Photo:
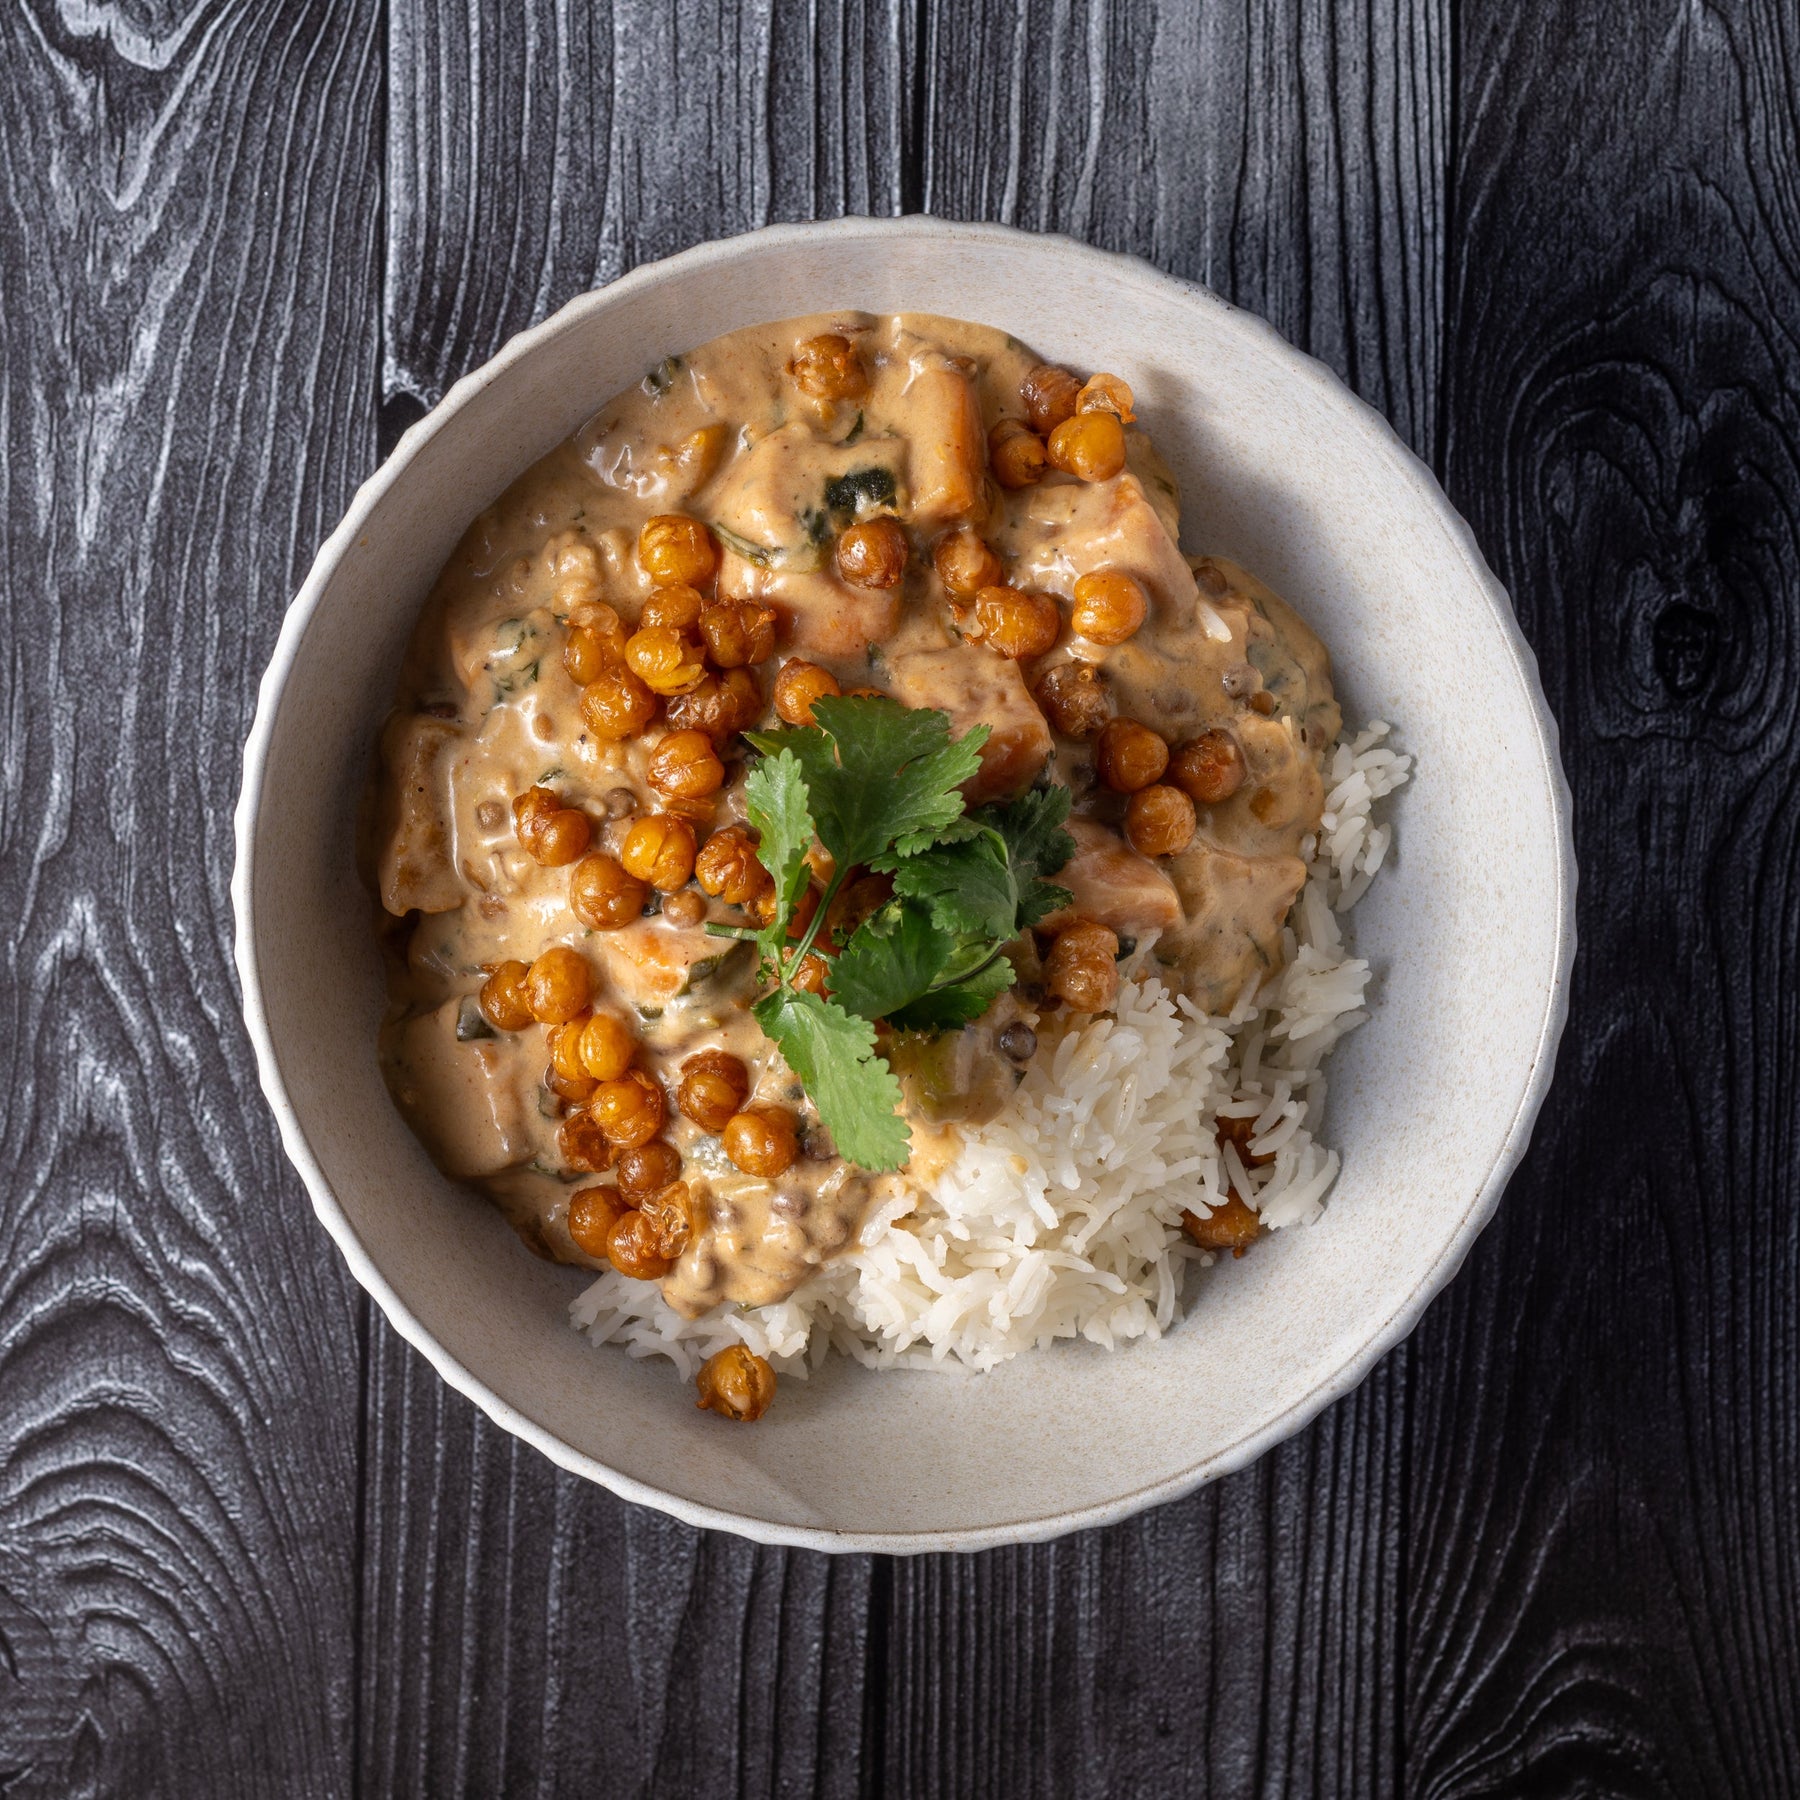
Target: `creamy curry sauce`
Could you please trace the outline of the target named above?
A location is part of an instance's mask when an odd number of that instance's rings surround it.
[[[670,1302],[690,1316],[723,1299],[754,1306],[780,1299],[850,1240],[866,1211],[907,1181],[924,1186],[956,1148],[955,1116],[991,1114],[1017,1077],[993,1037],[1012,1018],[1043,1024],[1028,980],[909,1079],[915,1157],[902,1174],[868,1177],[805,1133],[806,1096],[746,1011],[755,991],[751,951],[651,912],[619,930],[588,931],[569,910],[567,868],[539,866],[516,836],[511,801],[538,783],[590,816],[594,847],[616,854],[634,816],[658,803],[644,772],[661,727],[619,744],[592,737],[561,654],[572,612],[601,598],[630,626],[653,588],[635,556],[640,527],[655,514],[684,513],[710,524],[722,545],[717,595],[766,601],[778,611],[776,656],[756,671],[766,700],[782,659],[800,657],[831,670],[845,690],[867,686],[992,731],[969,803],[1006,796],[1048,775],[1073,789],[1076,856],[1056,879],[1074,894],[1073,911],[1142,944],[1201,1006],[1218,1012],[1279,959],[1282,924],[1304,881],[1300,845],[1320,824],[1322,754],[1340,724],[1324,648],[1286,604],[1237,566],[1180,553],[1176,487],[1140,428],[1126,427],[1127,465],[1111,479],[1084,482],[1052,470],[1034,485],[1004,490],[986,473],[988,430],[1021,411],[1020,385],[1039,359],[1000,331],[938,317],[832,314],[741,330],[661,365],[523,475],[468,531],[425,604],[382,738],[366,853],[387,919],[390,1004],[381,1035],[381,1061],[396,1102],[444,1172],[484,1187],[539,1253],[600,1269],[568,1234],[569,1198],[601,1178],[564,1169],[557,1148],[565,1105],[546,1085],[545,1028],[490,1032],[474,1000],[488,968],[567,943],[593,965],[596,1001],[634,1020],[647,1066],[673,1095],[682,1060],[706,1046],[735,1052],[752,1072],[751,1100],[787,1104],[804,1122],[801,1157],[777,1180],[747,1177],[671,1103],[667,1130],[699,1205],[698,1230],[662,1285]],[[1102,668],[1118,715],[1144,722],[1174,745],[1221,726],[1241,745],[1246,777],[1230,799],[1200,808],[1192,844],[1169,858],[1139,856],[1117,831],[1126,800],[1096,782],[1092,744],[1055,733],[1032,694],[1048,668],[1074,658]],[[1009,585],[1060,597],[1065,623],[1056,648],[1024,665],[964,636],[967,617],[933,572],[933,539],[968,522],[1000,553]],[[903,580],[886,592],[848,586],[833,569],[827,485],[872,469],[892,480],[856,483],[858,517],[890,512],[904,524],[912,551]],[[1078,577],[1104,568],[1133,574],[1150,596],[1149,618],[1130,640],[1107,649],[1069,634],[1067,602]],[[798,344],[825,332],[850,338],[868,374],[868,391],[851,400],[810,399],[788,370]],[[745,745],[734,739],[711,819],[698,834],[741,819]],[[707,917],[742,922],[742,911],[709,900]]]

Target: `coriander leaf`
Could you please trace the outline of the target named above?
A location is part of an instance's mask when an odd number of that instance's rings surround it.
[[[982,1016],[998,995],[1012,986],[1017,974],[1011,961],[999,955],[984,968],[958,984],[933,990],[891,1015],[889,1023],[901,1030],[940,1030],[963,1026]]]
[[[814,702],[815,728],[746,734],[765,755],[789,748],[802,765],[819,839],[841,867],[869,863],[912,834],[924,833],[928,843],[961,817],[964,804],[958,786],[976,774],[988,727],[978,726],[952,743],[947,715],[934,710],[907,708],[889,699],[828,697]]]
[[[759,1024],[800,1079],[842,1156],[866,1170],[879,1171],[903,1168],[910,1154],[910,1131],[898,1112],[902,1097],[899,1083],[886,1063],[874,1053],[874,1028],[833,1002],[808,992],[781,988],[757,1003],[753,1010]]]
[[[997,830],[1004,840],[1020,900],[1015,931],[1023,931],[1074,899],[1069,891],[1041,879],[1059,872],[1075,853],[1074,840],[1062,827],[1068,815],[1071,798],[1068,788],[1055,785],[1030,791],[1005,806],[983,808],[977,817]]]
[[[946,931],[976,935],[1003,942],[1015,936],[1019,894],[1004,839],[990,828],[965,842],[935,845],[918,854],[898,859],[894,873],[896,893],[927,905],[936,923]]]
[[[937,928],[927,907],[895,899],[884,906],[858,927],[832,963],[830,978],[832,996],[842,1007],[869,1020],[879,1019],[925,994],[949,967],[964,943],[957,935]]]
[[[748,820],[759,833],[758,857],[775,882],[778,915],[773,924],[785,931],[788,916],[809,876],[805,857],[815,835],[807,786],[799,761],[790,751],[761,758],[746,780],[745,795]]]

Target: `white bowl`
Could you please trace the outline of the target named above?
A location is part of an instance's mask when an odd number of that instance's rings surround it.
[[[357,1279],[452,1385],[559,1464],[692,1523],[834,1551],[972,1549],[1114,1521],[1246,1464],[1357,1384],[1455,1272],[1519,1158],[1551,1074],[1573,948],[1574,861],[1554,724],[1507,599],[1435,481],[1375,413],[1258,319],[1133,260],[1002,228],[910,219],[778,227],[683,253],[574,301],[456,386],[363,487],[288,611],[246,751],[233,888],[245,1017],[286,1148]],[[564,1313],[585,1276],[532,1259],[491,1205],[437,1173],[388,1100],[374,1057],[382,990],[369,906],[352,866],[352,814],[418,605],[469,520],[527,466],[655,362],[741,325],[835,307],[936,312],[1003,327],[1051,358],[1122,373],[1183,487],[1186,546],[1236,557],[1297,605],[1331,648],[1348,720],[1394,720],[1418,771],[1396,802],[1397,855],[1353,918],[1357,947],[1377,968],[1374,1017],[1335,1058],[1329,1133],[1345,1164],[1325,1217],[1208,1274],[1188,1319],[1163,1341],[1106,1354],[1084,1343],[1023,1356],[985,1377],[869,1372],[834,1357],[750,1428],[698,1412],[668,1366],[589,1345]]]

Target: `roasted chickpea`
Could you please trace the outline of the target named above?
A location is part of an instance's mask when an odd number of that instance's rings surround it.
[[[762,1178],[778,1177],[793,1163],[798,1153],[797,1129],[793,1115],[785,1108],[763,1105],[741,1110],[727,1122],[722,1133],[723,1146],[728,1157],[743,1173]]]
[[[624,741],[641,732],[654,716],[657,704],[655,695],[627,666],[611,663],[581,691],[581,712],[584,723],[594,736],[605,741]]]
[[[1151,857],[1171,855],[1185,849],[1192,840],[1196,827],[1194,802],[1179,788],[1160,784],[1146,787],[1133,794],[1127,809],[1123,828],[1126,838],[1139,853]]]
[[[598,1085],[591,1076],[566,1077],[559,1073],[553,1063],[545,1070],[545,1085],[550,1092],[568,1104],[578,1106],[585,1105],[591,1098]],[[567,1030],[563,1027],[552,1030]]]
[[[564,669],[578,686],[585,686],[599,679],[607,667],[617,663],[623,652],[625,634],[616,614],[610,606],[598,605],[584,609],[583,620],[569,624],[562,655]]]
[[[531,964],[527,978],[527,987],[533,1016],[541,1023],[561,1024],[587,1009],[592,987],[591,971],[584,957],[577,950],[565,945],[552,945]]]
[[[1148,598],[1139,581],[1122,571],[1095,571],[1077,579],[1073,592],[1072,627],[1077,633],[1095,643],[1110,646],[1127,641],[1142,625],[1148,613]]]
[[[836,567],[841,578],[850,585],[866,589],[885,590],[896,586],[904,575],[910,552],[905,532],[897,519],[882,515],[852,526],[841,535],[836,546]]]
[[[582,1034],[591,1017],[583,1011],[561,1025],[546,1027],[546,1041],[550,1056],[550,1072],[564,1083],[577,1083],[594,1079],[582,1058],[581,1051]]]
[[[704,1131],[719,1134],[743,1104],[750,1088],[749,1072],[741,1059],[723,1051],[707,1049],[689,1058],[684,1064],[676,1098],[682,1114]]]
[[[1059,366],[1045,364],[1033,369],[1021,383],[1021,397],[1032,427],[1039,435],[1047,435],[1063,422],[1074,415],[1081,385],[1069,371]]]
[[[1112,702],[1104,675],[1088,662],[1070,661],[1053,667],[1038,681],[1033,693],[1052,726],[1067,737],[1082,740],[1095,738],[1112,716]]]
[[[653,693],[661,695],[679,694],[696,686],[706,673],[698,643],[672,627],[652,625],[637,631],[627,640],[625,654],[628,668]]]
[[[639,817],[628,831],[619,858],[627,873],[665,893],[683,888],[691,877],[696,851],[696,837],[691,823],[676,815],[658,813]]]
[[[1104,411],[1112,413],[1124,423],[1132,423],[1135,418],[1132,389],[1120,377],[1106,373],[1097,373],[1084,384],[1076,398],[1076,413]]]
[[[894,895],[894,880],[890,874],[864,874],[842,887],[832,902],[827,921],[830,935],[842,943],[864,922],[883,907]]]
[[[940,580],[948,591],[959,598],[973,598],[982,588],[1001,584],[1005,569],[997,552],[971,527],[963,524],[941,536],[933,547],[933,564]]]
[[[708,1358],[697,1377],[698,1407],[735,1421],[751,1422],[763,1416],[774,1397],[777,1380],[769,1363],[743,1345],[730,1345]]]
[[[482,1014],[496,1031],[519,1032],[536,1020],[531,1008],[528,984],[528,966],[522,961],[510,959],[497,964],[479,989],[478,1002]]]
[[[989,462],[996,481],[1005,489],[1015,490],[1036,484],[1044,475],[1047,462],[1045,443],[1027,424],[1015,418],[1001,418],[989,434],[988,446]]]
[[[668,1273],[675,1259],[663,1254],[660,1248],[660,1235],[654,1222],[644,1218],[638,1209],[625,1211],[611,1230],[608,1241],[608,1256],[614,1267],[627,1277],[644,1280],[660,1280]]]
[[[702,522],[677,513],[652,517],[641,529],[638,544],[638,560],[645,571],[658,586],[683,584],[704,588],[713,578],[718,564],[718,550],[711,532]]]
[[[651,1075],[641,1069],[631,1068],[621,1078],[600,1083],[589,1108],[610,1142],[620,1149],[636,1148],[658,1135],[666,1119],[666,1104],[662,1089]]]
[[[583,1023],[576,1048],[582,1068],[595,1081],[613,1081],[621,1078],[629,1068],[638,1047],[636,1036],[625,1022],[610,1012],[596,1011]]]
[[[608,1260],[608,1242],[612,1230],[628,1209],[621,1203],[617,1190],[609,1186],[595,1186],[578,1190],[569,1201],[567,1219],[569,1233],[577,1248],[590,1257],[601,1261]]]
[[[724,779],[724,770],[710,736],[697,728],[672,731],[661,740],[648,762],[646,774],[650,784],[663,794],[688,799],[700,798],[717,792]]]
[[[1055,939],[1044,965],[1046,990],[1074,1010],[1095,1013],[1109,1010],[1116,1001],[1119,984],[1117,961],[1118,940],[1113,930],[1096,922],[1078,919],[1063,929]]]
[[[1227,730],[1213,728],[1173,752],[1169,768],[1169,779],[1198,803],[1218,804],[1235,794],[1245,779],[1245,761],[1239,743]]]
[[[659,1253],[672,1260],[678,1259],[691,1242],[695,1225],[695,1208],[691,1191],[685,1182],[676,1180],[645,1196],[640,1204],[642,1215],[653,1234]]]
[[[671,697],[665,709],[665,717],[673,730],[702,730],[719,745],[756,723],[763,712],[763,697],[755,675],[746,667],[734,667],[717,674],[708,674],[688,693]]]
[[[1242,1162],[1248,1167],[1265,1166],[1275,1161],[1275,1152],[1269,1151],[1254,1155],[1248,1147],[1256,1134],[1256,1115],[1244,1116],[1228,1116],[1215,1117],[1215,1137],[1222,1148],[1227,1142],[1235,1146]]]
[[[1097,411],[1077,414],[1056,427],[1048,441],[1048,458],[1052,466],[1085,482],[1103,481],[1117,475],[1125,465],[1125,445],[1123,429],[1118,418],[1110,412]]]
[[[684,582],[676,582],[659,588],[645,601],[639,616],[639,628],[664,627],[683,632],[692,632],[697,629],[706,603],[698,589]]]
[[[1260,1219],[1233,1190],[1222,1203],[1214,1207],[1209,1217],[1203,1219],[1191,1210],[1184,1210],[1181,1221],[1182,1227],[1192,1241],[1204,1248],[1217,1250],[1230,1249],[1234,1258],[1243,1256],[1245,1247],[1259,1235],[1262,1229]]]
[[[792,909],[787,928],[787,936],[790,941],[798,941],[805,933],[816,914],[822,893],[819,887],[809,884],[801,892]]]
[[[511,808],[516,836],[523,847],[534,852],[535,841],[548,822],[563,804],[553,790],[540,786],[535,786],[524,793],[514,797]]]
[[[591,824],[585,813],[577,808],[563,807],[550,816],[538,832],[531,848],[536,861],[545,867],[561,867],[573,862],[587,849],[591,836]]]
[[[640,1204],[645,1197],[656,1193],[681,1178],[682,1158],[674,1146],[659,1138],[623,1152],[619,1157],[616,1178],[620,1192],[629,1204]]]
[[[840,696],[841,688],[835,677],[823,668],[799,659],[790,659],[782,665],[776,679],[773,698],[776,712],[785,723],[795,726],[809,726],[815,723],[811,707],[818,698]]]
[[[867,375],[852,343],[842,335],[828,332],[804,341],[797,346],[789,370],[802,390],[815,398],[833,400],[853,398],[865,392],[868,385]]]
[[[705,898],[691,887],[685,887],[676,892],[669,894],[663,905],[662,916],[674,928],[686,930],[700,926],[706,918],[707,912]]]
[[[596,1173],[606,1170],[613,1163],[615,1151],[590,1109],[583,1109],[570,1113],[559,1126],[557,1137],[558,1154],[564,1167],[572,1171]]]
[[[1114,719],[1103,728],[1096,743],[1095,758],[1096,770],[1103,785],[1115,792],[1132,794],[1160,780],[1169,762],[1168,746],[1158,733],[1135,721]]]
[[[1017,661],[1031,660],[1048,652],[1056,643],[1062,625],[1059,609],[1051,597],[1006,586],[983,587],[975,600],[975,621],[979,634],[990,647]]]
[[[830,969],[829,960],[816,949],[807,953],[792,978],[794,988],[823,996],[827,991]]]
[[[571,869],[568,902],[578,921],[594,929],[616,929],[632,922],[641,914],[650,892],[644,883],[630,875],[616,859],[598,851],[583,858]]]
[[[732,905],[745,905],[772,881],[758,858],[756,847],[747,830],[740,826],[730,826],[711,835],[701,847],[696,859],[695,877],[703,891]]]
[[[753,602],[727,600],[708,605],[699,616],[698,627],[709,657],[716,668],[727,670],[759,663],[774,655],[776,614],[773,608]]]

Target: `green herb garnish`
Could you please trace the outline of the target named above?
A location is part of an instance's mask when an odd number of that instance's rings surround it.
[[[824,492],[825,510],[831,513],[852,514],[856,512],[860,502],[865,501],[872,505],[892,505],[896,498],[897,488],[893,472],[887,468],[872,466],[838,476],[827,482]]]
[[[1071,896],[1043,879],[1066,863],[1075,846],[1061,827],[1070,803],[1067,789],[1055,785],[968,815],[959,787],[977,772],[988,729],[981,725],[953,741],[947,715],[878,698],[824,698],[814,703],[815,727],[746,734],[762,756],[746,780],[746,808],[775,891],[775,912],[766,928],[708,927],[719,935],[755,938],[771,989],[752,1010],[806,1089],[842,1155],[869,1170],[903,1167],[911,1147],[897,1079],[876,1048],[875,1023],[917,1032],[951,1029],[977,1018],[1014,979],[1004,946]],[[847,878],[866,868],[894,875],[895,896],[852,932],[832,962],[829,999],[795,988],[795,978],[826,924],[833,900]],[[833,859],[834,873],[805,932],[790,946],[787,928],[810,877],[806,856],[816,837]]]

